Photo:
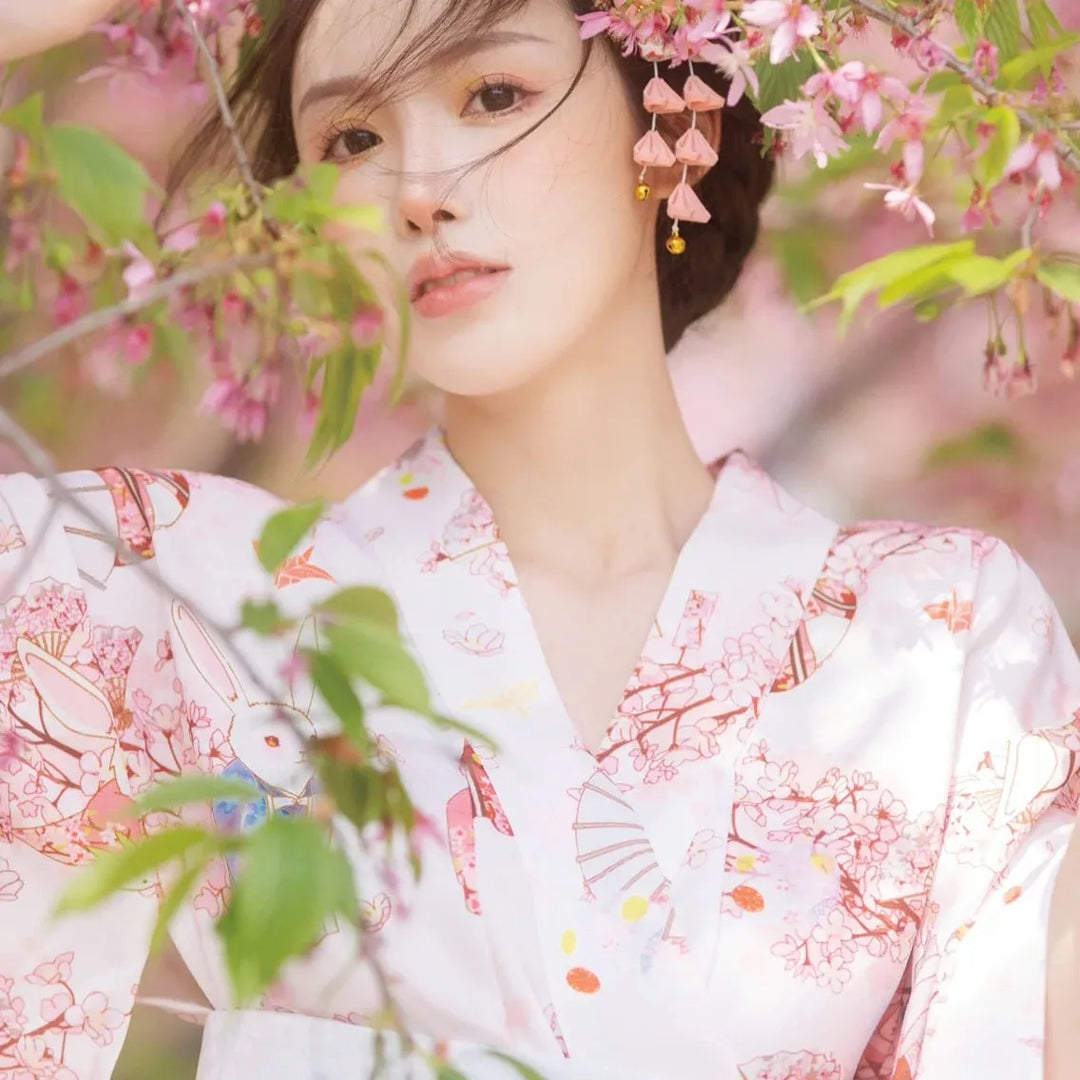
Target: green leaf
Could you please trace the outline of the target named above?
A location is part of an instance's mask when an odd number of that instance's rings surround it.
[[[784,275],[788,289],[798,303],[807,303],[828,288],[829,276],[822,254],[830,235],[825,230],[808,228],[775,229],[767,235],[767,242]]]
[[[165,944],[171,923],[179,909],[196,885],[213,855],[208,849],[199,849],[194,854],[194,859],[168,890],[162,900],[151,939],[150,948],[151,953],[156,953]]]
[[[1063,33],[1063,27],[1050,7],[1044,0],[1027,0],[1026,9],[1033,43],[1038,47],[1046,45]]]
[[[488,1055],[504,1062],[516,1071],[525,1080],[546,1080],[536,1069],[500,1051],[490,1050]]]
[[[87,910],[97,905],[126,886],[141,880],[162,866],[185,855],[204,844],[214,848],[214,837],[205,830],[193,827],[178,827],[148,836],[129,846],[100,853],[91,864],[81,872],[63,893],[56,908],[56,914]]]
[[[284,616],[276,604],[272,601],[261,602],[245,601],[242,607],[242,625],[263,636],[271,636],[280,634],[289,629],[294,625],[292,621]]]
[[[275,572],[316,524],[325,511],[325,503],[322,499],[289,507],[273,515],[265,525],[256,546],[257,554],[261,565],[269,572]]]
[[[954,287],[948,272],[950,263],[946,260],[919,269],[894,281],[880,291],[878,299],[878,307],[883,310],[907,300],[923,300]]]
[[[949,264],[948,273],[953,282],[963,288],[968,297],[980,296],[1000,289],[1013,279],[1018,269],[1026,263],[1031,255],[1030,249],[1021,249],[1002,259],[979,255],[974,255]]]
[[[385,227],[385,217],[383,212],[377,205],[359,204],[343,204],[332,208],[328,214],[329,220],[345,224],[371,232],[382,232]]]
[[[420,668],[395,635],[380,624],[356,621],[346,624],[329,626],[326,630],[327,639],[339,665],[349,676],[358,676],[380,692],[385,703],[425,715],[431,714],[430,696]]]
[[[1041,263],[1036,272],[1037,280],[1052,292],[1068,302],[1075,303],[1080,303],[1080,265],[1071,262]]]
[[[140,817],[151,812],[171,810],[194,803],[210,802],[219,799],[250,801],[261,797],[261,793],[253,786],[244,782],[210,774],[189,774],[160,782],[136,799],[131,808],[132,816]]]
[[[127,240],[139,246],[152,231],[144,216],[146,196],[151,187],[151,181],[141,164],[108,138],[92,130],[75,126],[60,125],[44,128],[43,137],[46,159],[58,176],[59,197],[84,220],[93,233],[108,246],[115,247]]]
[[[1080,33],[1065,34],[1049,43],[1022,53],[1001,66],[999,80],[1004,87],[1011,89],[1019,88],[1030,75],[1038,71],[1045,75],[1049,74],[1052,62],[1061,53],[1074,47],[1080,40]]]
[[[343,852],[334,848],[324,827],[310,818],[274,816],[249,836],[229,904],[215,927],[224,944],[227,964],[239,1004],[249,1003],[271,986],[288,960],[303,955],[317,942],[328,921],[339,914],[354,923],[360,915],[351,866]]]
[[[935,244],[904,249],[865,264],[840,276],[829,292],[811,302],[801,310],[808,311],[837,300],[843,304],[838,326],[842,335],[846,332],[856,311],[866,297],[911,275],[939,264],[964,257],[974,252],[974,241],[970,239],[951,244]]]
[[[990,0],[985,16],[984,31],[986,38],[998,47],[999,62],[1004,63],[1016,56],[1020,49],[1021,41],[1021,26],[1018,0]]]
[[[386,820],[385,808],[378,790],[378,775],[375,769],[369,766],[359,766],[322,753],[315,760],[321,788],[330,796],[336,811],[341,814],[359,830],[365,829],[369,824]]]
[[[988,109],[982,118],[983,122],[991,125],[996,129],[988,140],[984,153],[976,160],[974,173],[976,180],[985,188],[992,188],[1002,179],[1006,165],[1020,141],[1021,131],[1019,119],[1013,110],[1005,106]]]
[[[973,47],[982,35],[982,12],[976,0],[955,0],[954,7],[954,15],[957,24],[967,44]]]
[[[364,586],[355,586],[340,590],[317,605],[316,611],[324,614],[333,616],[343,621],[359,620],[376,623],[398,635],[398,613],[393,600],[388,594],[377,588]]]
[[[367,752],[369,741],[364,722],[364,709],[347,676],[339,666],[334,655],[310,650],[305,650],[311,676],[316,688],[333,712],[342,722],[343,727],[351,742],[362,752]]]
[[[755,96],[749,88],[747,93],[752,97],[759,112],[763,112],[788,100],[799,100],[802,85],[819,70],[812,54],[804,49],[779,65],[772,65],[766,56],[758,62],[754,68],[759,80],[759,93]]]
[[[42,93],[36,93],[26,98],[10,108],[0,113],[0,125],[14,129],[28,136],[34,137],[40,134],[44,125],[44,99]]]
[[[995,421],[980,426],[965,435],[941,442],[928,453],[925,463],[928,468],[937,468],[961,465],[981,464],[997,461],[1020,461],[1026,456],[1026,448],[1014,429],[1003,423]]]
[[[976,100],[972,88],[964,82],[947,88],[943,94],[941,103],[933,119],[934,130],[942,130],[948,125],[959,119],[976,107]]]

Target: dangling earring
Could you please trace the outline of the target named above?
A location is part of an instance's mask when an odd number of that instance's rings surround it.
[[[682,178],[668,198],[667,212],[673,222],[671,234],[666,243],[667,250],[674,255],[682,255],[686,249],[686,240],[680,234],[679,221],[705,224],[711,220],[711,214],[688,182],[688,172],[691,165],[708,169],[717,163],[718,155],[697,126],[698,112],[722,109],[724,100],[694,72],[692,60],[689,65],[690,74],[684,87],[683,100],[691,112],[691,125],[677,141],[674,154],[676,160],[683,165]]]
[[[681,113],[685,108],[685,103],[672,87],[660,76],[658,63],[653,62],[654,75],[644,90],[644,107],[652,116],[650,130],[634,146],[633,161],[642,166],[635,192],[638,201],[646,201],[651,197],[652,189],[646,181],[647,172],[650,167],[666,168],[676,164],[676,155],[658,131],[658,116]]]

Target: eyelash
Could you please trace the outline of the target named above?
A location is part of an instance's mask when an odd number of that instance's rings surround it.
[[[533,95],[521,82],[509,76],[484,76],[480,81],[469,93],[465,109],[486,90],[507,88],[515,91],[520,97],[516,104],[509,108],[497,112],[473,114],[473,116],[491,120],[500,119],[514,114],[522,109]],[[339,139],[343,136],[353,132],[364,132],[376,139],[380,138],[375,133],[354,124],[344,122],[339,124],[334,124],[330,130],[325,133],[320,141],[320,160],[327,161],[332,160],[332,152]],[[378,143],[366,150],[340,159],[338,163],[345,163],[355,159],[377,147]],[[462,111],[462,117],[468,116],[468,112]]]

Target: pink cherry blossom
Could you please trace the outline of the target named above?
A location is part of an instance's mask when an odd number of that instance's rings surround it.
[[[758,76],[752,64],[749,49],[742,41],[730,41],[725,38],[721,42],[711,42],[703,46],[700,51],[701,59],[712,64],[729,79],[729,88],[726,100],[728,106],[735,106],[744,95],[748,85],[756,95],[760,90]]]
[[[790,133],[790,144],[793,155],[797,160],[809,152],[813,154],[819,167],[824,168],[830,156],[835,156],[846,149],[846,144],[834,119],[816,102],[803,100],[798,102],[789,100],[767,111],[760,119],[764,125]]]
[[[79,282],[69,275],[64,273],[61,278],[58,293],[53,304],[53,317],[57,326],[63,326],[74,322],[86,313],[89,305],[86,292]]]
[[[887,122],[881,130],[875,143],[875,150],[887,151],[897,138],[903,142],[903,166],[905,183],[913,187],[921,181],[924,164],[924,152],[923,139],[926,133],[927,125],[934,112],[933,107],[925,97],[917,95],[910,98],[899,115]]]
[[[122,350],[124,360],[133,367],[139,367],[146,363],[151,357],[153,348],[153,327],[148,324],[142,323],[130,328],[123,333]]]
[[[1038,184],[1049,191],[1056,191],[1062,184],[1062,174],[1055,147],[1055,135],[1051,132],[1039,132],[1018,146],[1011,156],[1005,167],[1005,175],[1010,178],[1017,177],[1032,169]]]
[[[384,317],[382,309],[376,306],[363,306],[353,317],[351,330],[354,343],[361,348],[370,348],[380,340],[383,332]]]
[[[754,0],[742,10],[743,21],[759,27],[772,30],[769,59],[772,64],[779,64],[792,55],[800,43],[809,41],[819,33],[821,28],[821,17],[818,11],[801,0]]]
[[[887,208],[898,212],[908,221],[914,221],[917,217],[921,219],[926,227],[929,235],[933,237],[933,227],[935,219],[935,213],[929,205],[916,195],[913,187],[901,188],[894,185],[867,182],[863,185],[865,189],[885,191],[884,203]]]
[[[142,252],[128,241],[123,244],[123,252],[130,260],[127,267],[123,273],[123,278],[131,299],[139,299],[157,281],[157,274],[154,267]]]

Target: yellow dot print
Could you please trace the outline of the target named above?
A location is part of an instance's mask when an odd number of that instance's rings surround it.
[[[735,864],[736,871],[742,873],[748,873],[753,871],[756,865],[756,859],[755,855],[745,854],[738,857]]]
[[[648,910],[649,906],[649,901],[644,897],[638,895],[630,897],[623,903],[621,911],[622,917],[626,922],[635,922],[644,917]]]
[[[563,953],[568,956],[572,954],[576,948],[576,933],[572,930],[566,930],[561,937],[561,948]]]

